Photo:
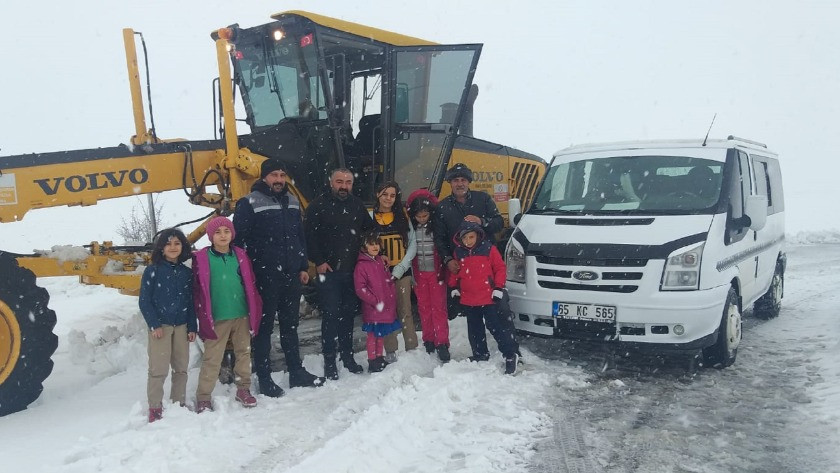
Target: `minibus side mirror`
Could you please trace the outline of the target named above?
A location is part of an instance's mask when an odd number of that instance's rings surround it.
[[[508,215],[511,222],[513,226],[517,225],[520,220],[522,216],[521,211],[521,203],[520,199],[516,198],[511,198],[508,202]]]
[[[746,198],[745,207],[745,215],[749,217],[750,222],[749,227],[751,230],[758,231],[765,227],[767,216],[767,197],[763,195],[751,195]]]

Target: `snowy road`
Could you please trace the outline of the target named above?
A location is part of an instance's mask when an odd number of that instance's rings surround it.
[[[576,389],[553,389],[555,436],[540,443],[530,471],[679,472],[818,472],[840,471],[840,462],[836,447],[839,407],[821,404],[826,395],[837,401],[838,381],[836,363],[839,350],[840,324],[836,316],[840,301],[837,294],[840,248],[835,245],[797,246],[790,249],[783,309],[779,318],[766,322],[746,315],[742,345],[735,365],[726,369],[689,370],[684,360],[661,361],[637,355],[616,360],[616,364],[603,369],[611,357],[592,347],[580,347],[568,342],[530,340],[525,344],[544,359],[553,358],[567,366],[579,366],[586,380]]]
[[[599,349],[553,340],[531,339],[523,343],[528,361],[516,377],[503,376],[499,354],[488,363],[469,363],[464,320],[452,322],[454,362],[443,366],[421,352],[402,353],[399,362],[378,375],[341,373],[341,379],[318,389],[294,388],[279,400],[258,396],[259,407],[247,410],[233,403],[231,388],[219,385],[214,393],[215,412],[198,415],[173,405],[166,406],[163,421],[148,425],[144,417],[146,368],[145,329],[134,299],[104,288],[80,286],[70,277],[40,281],[52,294],[50,305],[58,313],[60,345],[54,357],[55,367],[41,398],[25,411],[0,418],[0,456],[4,471],[113,472],[117,471],[298,472],[549,472],[839,472],[840,374],[836,361],[840,352],[840,327],[834,309],[840,305],[840,245],[791,246],[782,316],[769,322],[747,317],[739,359],[732,368],[687,370],[685,360],[661,360],[632,356],[613,359]],[[187,395],[195,391],[198,355],[194,349]],[[311,353],[303,361],[310,371],[321,373],[321,358]],[[275,373],[275,380],[287,388],[286,373]]]

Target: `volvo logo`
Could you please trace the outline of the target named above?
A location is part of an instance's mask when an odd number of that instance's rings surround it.
[[[582,281],[593,281],[599,278],[599,274],[593,271],[583,270],[585,271],[577,271],[572,274],[573,278]]]

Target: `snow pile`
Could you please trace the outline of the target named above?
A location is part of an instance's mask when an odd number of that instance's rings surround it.
[[[834,230],[812,231],[800,231],[795,234],[787,234],[786,237],[787,242],[791,244],[835,244],[840,243],[840,230],[832,229]]]
[[[164,420],[148,425],[146,418],[147,329],[137,307],[137,299],[100,286],[80,286],[75,278],[51,278],[38,281],[51,292],[50,306],[59,314],[56,330],[61,343],[54,357],[55,367],[42,396],[28,410],[2,418],[0,434],[5,439],[3,456],[4,470],[82,472],[105,471],[329,471],[333,472],[422,470],[427,471],[525,471],[537,440],[550,434],[550,407],[544,403],[548,390],[557,389],[561,376],[574,386],[575,373],[556,374],[564,365],[548,365],[526,352],[527,365],[514,377],[503,375],[503,357],[496,352],[488,363],[469,363],[465,320],[452,321],[452,362],[443,366],[423,349],[400,353],[399,361],[381,373],[354,375],[342,369],[340,379],[320,388],[288,388],[287,373],[274,373],[274,378],[288,393],[277,400],[258,395],[259,406],[248,410],[233,401],[235,386],[216,385],[213,400],[215,411],[198,414],[164,401]],[[193,403],[201,357],[193,344],[187,391],[189,402]],[[319,375],[323,371],[321,355],[311,354],[304,357],[305,368]],[[364,351],[355,357],[365,365]],[[50,449],[39,447],[46,441]]]
[[[35,252],[44,256],[58,259],[59,262],[72,261],[80,261],[86,259],[90,254],[88,250],[80,246],[66,245],[55,245],[49,250],[36,250]]]

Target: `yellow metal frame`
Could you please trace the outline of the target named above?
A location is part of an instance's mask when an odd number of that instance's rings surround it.
[[[356,35],[376,41],[397,46],[416,46],[437,45],[438,43],[389,31],[363,25],[330,17],[300,10],[294,10],[277,13],[270,16],[273,19],[278,20],[287,15],[294,15],[306,18],[319,25]]]
[[[52,257],[20,257],[16,258],[20,266],[29,269],[39,277],[78,276],[81,283],[91,285],[101,285],[118,289],[124,294],[135,295],[139,294],[141,274],[137,268],[150,262],[150,255],[146,252],[130,252],[124,253],[111,249],[113,243],[109,242],[99,243],[94,241],[90,248],[91,255],[81,260],[62,260]],[[116,263],[116,268],[109,269],[108,265],[112,261]]]
[[[0,385],[9,377],[17,363],[20,354],[21,342],[22,338],[20,328],[15,315],[9,306],[0,299]]]

